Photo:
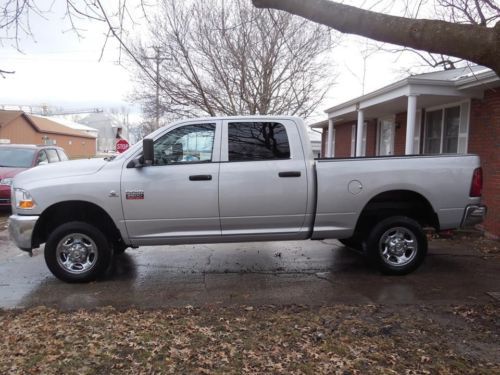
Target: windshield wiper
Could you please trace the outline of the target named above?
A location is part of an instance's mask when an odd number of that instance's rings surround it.
[[[103,160],[110,161],[111,161],[115,159],[117,157],[115,156],[108,156],[103,158],[105,159]]]

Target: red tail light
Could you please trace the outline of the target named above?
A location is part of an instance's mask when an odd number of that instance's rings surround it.
[[[483,177],[482,168],[476,168],[473,173],[471,186],[470,193],[470,197],[481,197],[482,193],[483,183]]]

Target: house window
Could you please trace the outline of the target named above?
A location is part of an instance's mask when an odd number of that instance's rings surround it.
[[[377,155],[383,156],[390,155],[394,155],[395,126],[395,116],[387,116],[379,120],[378,128],[377,143]]]
[[[467,153],[467,147],[468,128],[469,114],[469,102],[458,105],[427,111],[425,118],[425,126],[424,153],[429,154],[452,153]]]

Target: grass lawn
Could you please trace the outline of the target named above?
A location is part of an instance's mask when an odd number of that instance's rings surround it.
[[[0,373],[5,374],[95,374],[228,373],[383,374],[500,374],[500,305],[444,306],[378,306],[374,305],[309,308],[300,306],[228,307],[211,306],[203,308],[188,307],[177,309],[153,310],[117,310],[110,308],[87,311],[61,311],[45,308],[5,311],[0,312]]]

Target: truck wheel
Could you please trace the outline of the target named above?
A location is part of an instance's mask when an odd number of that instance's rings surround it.
[[[423,261],[427,252],[427,239],[419,223],[409,217],[401,216],[394,216],[383,220],[374,227],[369,236],[366,243],[367,247],[368,256],[379,268],[384,274],[401,275],[408,274],[417,268]]]
[[[110,264],[111,258],[111,249],[107,239],[102,232],[95,227],[87,223],[74,221],[59,226],[50,234],[46,243],[44,253],[46,263],[51,272],[59,279],[68,282],[88,282],[94,280],[104,272]]]

